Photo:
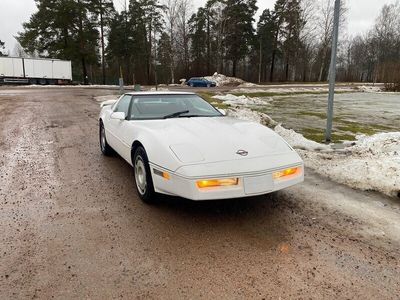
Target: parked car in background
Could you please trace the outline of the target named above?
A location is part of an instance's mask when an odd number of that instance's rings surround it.
[[[203,77],[191,77],[186,83],[188,86],[193,87],[216,87],[216,83],[212,81],[210,81]]]

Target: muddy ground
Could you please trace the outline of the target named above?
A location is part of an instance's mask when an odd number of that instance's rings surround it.
[[[99,106],[92,97],[111,93],[106,90],[64,89],[14,89],[0,88],[0,299],[108,299],[112,298],[217,299],[398,299],[400,294],[400,204],[398,200],[387,198],[379,194],[356,191],[334,183],[308,171],[305,183],[272,195],[247,199],[205,202],[196,202],[164,196],[158,204],[150,206],[142,203],[135,194],[131,167],[120,158],[102,156],[98,146],[98,119]]]

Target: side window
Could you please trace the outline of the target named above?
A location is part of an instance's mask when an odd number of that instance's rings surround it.
[[[114,109],[114,112],[124,112],[126,116],[127,114],[128,116],[128,112],[130,103],[132,96],[130,95],[124,95],[119,101]]]

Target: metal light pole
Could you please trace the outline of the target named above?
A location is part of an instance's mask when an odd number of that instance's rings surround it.
[[[327,125],[325,137],[326,142],[331,142],[332,133],[333,113],[334,98],[336,78],[336,71],[337,51],[339,30],[340,14],[340,0],[335,0],[334,17],[334,22],[332,42],[332,48],[330,68],[329,77],[329,93],[328,102],[327,121]]]
[[[119,91],[121,95],[124,94],[124,84],[123,77],[122,66],[120,66],[120,71],[119,86]]]
[[[158,90],[158,84],[157,67],[158,63],[157,56],[157,45],[156,34],[156,30],[154,30],[154,65],[155,87],[157,92]]]

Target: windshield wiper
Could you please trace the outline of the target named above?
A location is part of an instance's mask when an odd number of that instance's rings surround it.
[[[170,114],[167,115],[162,118],[164,119],[173,118],[178,117],[183,114],[189,113],[189,110],[184,110],[186,111],[181,111]]]
[[[190,115],[180,116],[179,117],[185,118],[200,117],[208,117],[205,115],[201,115],[194,114]]]

